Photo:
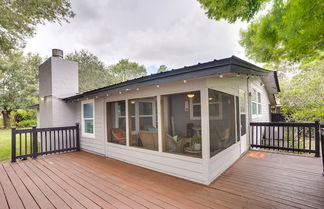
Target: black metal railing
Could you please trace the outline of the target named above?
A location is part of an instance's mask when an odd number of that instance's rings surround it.
[[[323,171],[323,177],[324,175],[324,124],[320,126],[321,130],[321,149],[322,147],[321,151],[322,157]]]
[[[320,124],[318,119],[313,123],[292,123],[284,122],[286,123],[276,122],[250,122],[250,143],[252,148],[258,148],[287,151],[299,153],[314,153],[316,157],[320,157]]]
[[[12,140],[11,161],[15,163],[17,159],[27,159],[28,157],[37,158],[37,156],[72,151],[80,151],[79,123],[74,126],[61,127],[45,128],[38,128],[34,127],[30,129],[16,129],[16,127],[12,127]]]

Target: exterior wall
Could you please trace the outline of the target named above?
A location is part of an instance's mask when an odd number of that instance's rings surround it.
[[[95,99],[95,138],[88,138],[81,136],[81,149],[98,154],[104,154],[109,157],[147,168],[171,175],[177,176],[182,178],[201,183],[206,183],[207,179],[206,170],[207,164],[203,163],[205,159],[184,156],[162,152],[162,145],[159,151],[155,151],[107,142],[106,111],[106,103],[109,102],[122,100],[156,96],[185,92],[189,91],[200,90],[206,86],[206,82],[203,78],[199,80],[188,81],[188,83],[180,82],[164,85],[160,85],[160,87],[153,86],[141,89],[139,91],[133,90],[121,94],[109,95],[109,97]],[[78,112],[78,121],[81,122],[81,104],[79,101],[77,110]],[[158,137],[161,142],[162,140],[162,135]]]
[[[240,157],[242,153],[246,152],[249,148],[248,136],[246,135],[242,137],[240,135],[240,141],[239,141],[212,157],[209,161],[209,172],[208,183],[210,183],[216,178],[230,166]],[[246,101],[245,108],[246,106],[247,126],[249,122],[248,119],[248,94],[247,81],[246,76],[234,77],[228,77],[224,76],[223,78],[216,77],[207,79],[207,84],[208,88],[230,94],[235,96],[239,96],[239,91],[242,90],[246,92],[246,96],[245,101]],[[236,121],[235,124],[236,126]]]
[[[175,82],[164,85],[147,87],[139,90],[130,90],[121,94],[109,94],[109,96],[94,98],[95,116],[95,138],[84,137],[81,133],[81,149],[98,154],[103,155],[143,167],[147,168],[200,183],[209,184],[238,159],[249,147],[248,136],[249,134],[247,126],[247,134],[234,144],[211,158],[209,156],[209,134],[208,111],[208,88],[224,92],[238,97],[240,89],[246,92],[246,104],[247,124],[249,124],[249,110],[248,87],[255,85],[256,88],[259,81],[254,81],[251,85],[245,76],[233,77],[198,79],[185,82]],[[111,143],[107,142],[106,111],[106,103],[116,101],[140,98],[156,96],[159,104],[161,94],[164,95],[199,90],[201,90],[202,105],[202,136],[203,158],[197,158],[173,154],[162,152],[162,136],[160,126],[159,127],[159,151],[154,151],[130,146]],[[259,85],[262,92],[262,114],[260,121],[269,117],[266,107],[269,101],[265,89]],[[76,107],[77,115],[77,120],[81,125],[81,102],[78,102]],[[158,105],[158,113],[161,111]],[[159,113],[159,117],[158,121],[161,122]]]
[[[42,64],[39,69],[39,87],[40,91],[39,96],[44,100],[40,100],[39,120],[38,127],[50,127],[69,126],[74,125],[76,121],[76,117],[75,108],[76,104],[72,103],[66,103],[59,98],[61,98],[75,94],[78,92],[78,66],[76,62],[69,61],[56,57],[51,57]]]

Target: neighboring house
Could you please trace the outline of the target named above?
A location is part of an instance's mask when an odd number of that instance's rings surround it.
[[[39,127],[69,126],[80,122],[81,149],[175,176],[204,184],[210,183],[249,149],[249,121],[261,121],[266,122],[270,120],[270,106],[275,104],[274,94],[280,91],[276,72],[266,70],[233,56],[229,58],[198,64],[147,76],[78,94],[78,66],[76,62],[64,60],[62,51],[53,49],[53,56],[42,64],[39,71],[40,82]]]

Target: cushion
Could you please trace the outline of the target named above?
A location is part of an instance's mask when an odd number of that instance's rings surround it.
[[[178,140],[178,136],[176,135],[177,136],[173,136],[173,139],[177,144]]]
[[[153,132],[157,132],[159,130],[156,128],[148,128],[148,131]]]
[[[123,134],[121,132],[117,132],[113,135],[117,138],[120,139],[124,138]]]

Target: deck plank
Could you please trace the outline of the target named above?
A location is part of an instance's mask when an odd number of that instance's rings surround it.
[[[254,209],[265,208],[324,208],[324,178],[321,174],[322,166],[319,158],[304,157],[274,153],[250,151],[227,170],[218,178],[208,186],[195,183],[129,164],[116,160],[99,156],[81,151],[69,153],[40,157],[35,160],[19,161],[15,163],[0,165],[0,207],[5,209],[10,208],[49,208],[130,208],[143,209],[147,208],[158,209],[165,208],[169,209],[186,208],[200,209],[211,208],[250,208]]]
[[[12,168],[9,163],[7,163],[3,165],[3,166],[12,183],[13,186],[15,187],[16,191],[23,203],[25,208],[28,209],[35,209],[39,208],[38,204],[35,201],[21,180],[17,175],[15,171]]]
[[[11,181],[7,175],[3,167],[3,165],[0,165],[0,181],[4,192],[6,196],[7,201],[10,208],[20,209],[24,209],[23,203],[22,202],[13,185]]]

